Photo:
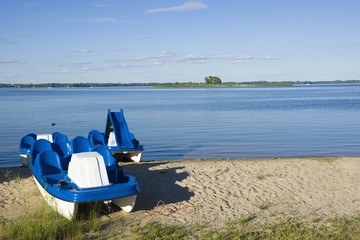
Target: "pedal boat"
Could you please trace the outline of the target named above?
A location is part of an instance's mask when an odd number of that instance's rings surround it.
[[[86,138],[79,136],[70,141],[57,142],[53,143],[45,139],[36,140],[33,144],[29,153],[30,157],[29,166],[33,174],[36,184],[47,203],[63,216],[70,220],[77,216],[80,204],[95,202],[103,202],[107,204],[111,203],[116,205],[126,212],[130,212],[134,207],[137,195],[139,191],[138,184],[135,177],[126,174],[106,147],[100,145],[94,149]]]
[[[88,133],[88,138],[93,147],[100,145],[105,146],[111,151],[115,158],[119,161],[129,161],[140,162],[142,157],[143,147],[135,137],[133,133],[130,132],[122,110],[121,108],[119,112],[112,112],[109,108],[108,112],[105,130],[104,134],[94,129]]]

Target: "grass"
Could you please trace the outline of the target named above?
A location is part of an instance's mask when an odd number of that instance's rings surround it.
[[[227,223],[222,229],[212,229],[206,226],[202,228],[196,227],[185,228],[177,226],[165,225],[153,222],[149,223],[144,227],[133,230],[132,239],[204,239],[218,240],[237,239],[295,239],[307,239],[311,240],[326,239],[360,239],[360,217],[348,219],[344,218],[328,220],[327,222],[319,227],[305,223],[297,219],[289,218],[279,222],[267,223],[259,225],[253,222],[256,216],[250,215],[240,220]]]
[[[11,176],[12,170],[7,169],[3,170],[5,169],[1,169],[3,176],[4,181],[9,181],[11,180]]]
[[[87,233],[91,233],[98,232],[100,229],[99,206],[90,206],[89,216],[81,216],[80,218],[70,221],[64,218],[47,205],[44,203],[38,207],[35,211],[27,214],[17,222],[13,223],[7,223],[4,219],[0,219],[0,224],[1,228],[0,235],[0,240],[11,239],[26,239],[30,240],[55,239],[84,239]]]
[[[80,224],[75,224],[63,218],[55,212],[49,207],[42,204],[35,212],[27,214],[18,222],[10,224],[4,225],[0,233],[0,239],[40,239],[81,239],[83,237]]]
[[[265,175],[261,173],[258,173],[256,176],[257,179],[260,180],[264,180],[265,179]]]
[[[259,224],[255,215],[250,214],[236,220],[225,223],[222,228],[214,228],[209,224],[199,223],[189,227],[177,225],[163,224],[156,222],[149,222],[144,225],[139,224],[131,224],[132,226],[124,224],[120,224],[116,227],[103,232],[101,230],[102,224],[107,224],[100,221],[97,206],[90,211],[90,218],[82,218],[70,221],[62,217],[45,204],[42,204],[35,212],[27,214],[26,216],[15,223],[6,222],[5,219],[0,219],[0,239],[66,239],[110,239],[162,239],[166,240],[185,239],[209,239],[213,240],[242,239],[315,239],[360,239],[360,216],[349,218],[341,218],[331,219],[321,223],[312,223],[303,219],[288,218],[278,221]]]
[[[15,180],[16,183],[20,183],[21,182],[21,178],[19,174],[13,175],[13,170],[10,170],[6,168],[7,169],[0,169],[3,181],[8,182],[12,180]]]

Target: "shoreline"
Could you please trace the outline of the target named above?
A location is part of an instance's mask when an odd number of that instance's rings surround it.
[[[139,222],[143,224],[151,221],[188,226],[199,222],[206,223],[213,227],[220,227],[227,222],[244,217],[253,216],[257,222],[262,223],[289,217],[296,217],[310,222],[316,219],[320,223],[328,219],[336,217],[350,217],[360,215],[360,157],[294,157],[290,158],[226,159],[202,159],[172,160],[122,164],[125,172],[136,177],[139,183],[140,191],[133,212],[127,214],[117,209],[112,213],[103,216],[111,228],[120,219],[129,223]],[[11,168],[6,171],[0,171],[0,219],[13,222],[44,201],[35,185],[30,170],[26,168]]]

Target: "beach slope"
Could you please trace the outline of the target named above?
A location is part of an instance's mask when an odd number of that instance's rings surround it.
[[[138,222],[145,223],[153,220],[165,223],[181,224],[185,226],[197,223],[205,223],[214,227],[219,227],[228,221],[251,216],[260,222],[272,221],[290,217],[296,217],[311,221],[315,219],[319,222],[334,217],[350,217],[360,214],[360,157],[309,157],[307,158],[250,159],[199,159],[175,161],[160,161],[124,164],[125,171],[138,179],[141,192],[138,196],[135,209],[130,213],[124,213],[117,209],[108,214],[108,221],[115,222],[120,219],[127,222]],[[19,168],[0,171],[0,218],[4,221],[15,221],[43,200],[37,189],[28,169]],[[115,227],[111,223],[107,225]]]

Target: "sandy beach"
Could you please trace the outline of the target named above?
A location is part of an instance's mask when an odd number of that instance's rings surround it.
[[[112,213],[104,214],[103,218],[110,223],[106,226],[113,228],[118,220],[129,222],[145,223],[152,220],[183,225],[190,225],[196,223],[205,223],[215,227],[221,226],[228,221],[250,216],[261,222],[270,221],[287,217],[295,217],[311,221],[315,219],[319,222],[333,217],[354,216],[360,214],[360,157],[310,157],[308,158],[247,159],[221,159],[213,160],[201,159],[174,161],[160,161],[123,164],[125,171],[137,178],[141,191],[138,196],[135,209],[130,213],[125,213],[116,208]],[[7,221],[16,221],[38,204],[44,201],[36,187],[29,170],[25,168],[0,169],[0,219]]]

